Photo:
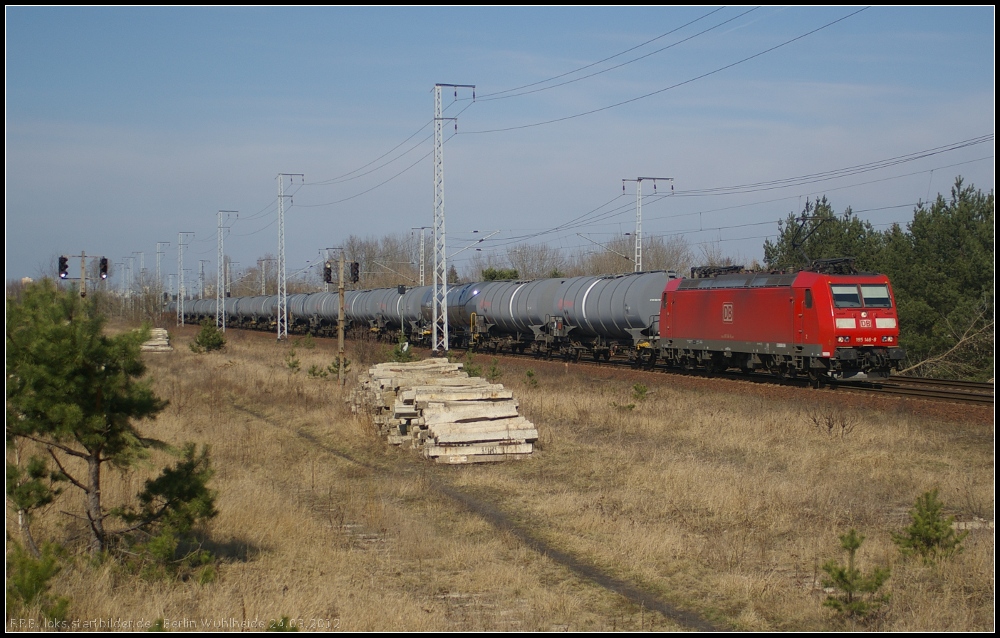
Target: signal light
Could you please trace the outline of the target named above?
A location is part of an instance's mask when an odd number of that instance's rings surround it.
[[[101,257],[99,264],[100,277],[102,280],[108,278],[108,261],[106,257]]]
[[[358,283],[360,276],[360,266],[358,262],[352,262],[351,267],[351,273],[350,277],[352,283]]]
[[[59,256],[59,276],[62,280],[68,278],[68,258],[65,256]]]
[[[324,283],[332,283],[332,265],[330,261],[326,261],[324,265]]]

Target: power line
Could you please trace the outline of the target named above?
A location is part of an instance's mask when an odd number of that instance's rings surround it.
[[[392,181],[404,174],[425,160],[433,155],[433,149],[405,168],[388,178],[367,189],[355,194],[335,201],[318,204],[299,204],[295,207],[302,208],[313,208],[330,206],[346,202],[371,192]],[[472,105],[471,101],[467,106],[460,111],[455,117],[459,116]],[[446,143],[455,137],[457,133],[453,133],[443,142]]]
[[[603,59],[556,76],[510,89],[484,94],[479,97],[479,101],[488,101],[511,98],[551,89],[602,74],[648,57],[699,36],[757,9],[757,7],[717,25],[690,37],[623,63],[571,80],[550,86],[526,91],[522,90],[562,78],[595,66],[640,48],[655,41],[663,38],[712,15],[726,7],[720,7],[683,25],[640,44]],[[519,91],[522,91],[513,95],[502,95]]]
[[[671,196],[678,197],[686,197],[729,194],[741,194],[815,183],[877,170],[992,141],[996,135],[991,133],[985,135],[917,152],[858,165],[794,177],[741,185],[700,189],[678,190]]]
[[[994,133],[896,157],[810,175],[749,185],[720,187],[698,190],[705,195],[747,193],[806,185],[840,177],[874,171],[990,141],[994,138]],[[620,195],[581,215],[554,227],[511,237],[499,245],[510,245],[543,236],[587,226],[615,217],[631,209],[631,205],[626,203],[611,209],[599,212],[624,196]],[[646,218],[652,220],[685,217],[796,198],[803,195],[787,197],[710,210]],[[956,166],[993,157],[993,155],[981,158],[892,177],[824,190],[826,192],[876,183]],[[648,195],[652,203],[664,198],[674,197],[694,191],[677,191],[671,195]],[[785,185],[736,192],[732,189],[780,183]],[[810,181],[805,178],[815,178]]]
[[[661,89],[610,105],[577,114],[529,124],[485,130],[463,132],[464,135],[470,135],[512,131],[541,126],[578,118],[619,107],[628,104],[689,84],[742,64],[800,40],[856,15],[871,7],[865,7],[832,21],[808,32],[785,41],[779,44],[724,66]]]
[[[416,145],[410,149],[389,161],[361,175],[351,176],[360,171],[388,156],[411,140],[434,121],[430,120],[404,140],[385,153],[358,168],[338,176],[324,180],[320,180],[313,182],[307,182],[303,185],[311,186],[330,185],[352,180],[385,167],[401,158],[431,138],[433,134],[423,139]],[[463,100],[455,100],[445,107],[446,110],[456,103]]]

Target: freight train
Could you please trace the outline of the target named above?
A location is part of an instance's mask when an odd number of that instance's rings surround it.
[[[507,351],[568,360],[626,358],[636,366],[666,365],[689,369],[762,371],[786,377],[807,376],[814,386],[831,379],[887,377],[903,360],[894,296],[888,278],[878,274],[830,272],[818,268],[790,273],[716,272],[693,268],[689,279],[667,270],[623,275],[480,282],[451,285],[446,298],[450,347],[497,353]],[[401,335],[410,342],[431,345],[433,287],[391,288],[345,292],[345,328],[350,334],[395,339]],[[287,296],[289,332],[331,336],[336,334],[339,311],[338,293],[322,292]],[[275,330],[278,301],[276,295],[224,299],[227,326],[249,329]],[[189,324],[216,319],[216,300],[204,299],[185,303],[184,321]]]

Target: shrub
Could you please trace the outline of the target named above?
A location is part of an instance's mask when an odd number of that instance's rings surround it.
[[[296,352],[294,349],[290,349],[286,354],[285,359],[285,363],[292,373],[297,373],[300,369],[300,360],[296,356]]]
[[[61,569],[57,559],[58,549],[52,545],[45,545],[39,558],[34,558],[18,544],[13,543],[8,556],[6,602],[8,617],[13,617],[24,613],[26,609],[36,605],[46,619],[59,622],[64,621],[69,603],[69,599],[62,597],[53,600],[49,593],[51,586],[49,581],[58,574]]]
[[[399,362],[401,363],[413,361],[415,357],[410,347],[410,345],[406,340],[405,335],[401,333],[397,344],[392,351],[390,355],[390,360],[394,362]]]
[[[334,377],[339,378],[340,368],[340,364],[339,360],[335,359],[327,368],[327,372]],[[351,363],[350,359],[344,357],[344,371],[345,375],[349,372]]]
[[[473,363],[474,359],[473,353],[471,351],[467,351],[463,364],[463,370],[467,373],[469,377],[479,377],[483,376],[482,367]]]
[[[538,387],[538,379],[536,378],[536,374],[532,369],[528,369],[525,374],[526,378],[525,384],[531,387]]]
[[[818,432],[824,433],[829,436],[838,436],[843,439],[854,430],[859,421],[858,417],[854,414],[846,413],[840,410],[826,412],[819,410],[809,412],[808,417]]]
[[[636,400],[640,401],[645,399],[648,392],[648,388],[644,384],[636,383],[633,387],[632,397]]]
[[[852,529],[848,533],[839,537],[843,549],[848,552],[848,561],[846,567],[835,560],[830,560],[821,567],[830,577],[823,580],[824,587],[830,587],[840,590],[840,594],[829,595],[824,604],[851,618],[862,618],[876,609],[889,599],[887,595],[877,596],[878,591],[890,575],[890,569],[876,566],[867,576],[855,567],[855,556],[865,537]]]
[[[485,376],[491,383],[495,383],[503,374],[503,372],[499,365],[498,359],[493,358],[490,366],[487,371]]]
[[[194,443],[187,443],[182,450],[177,451],[180,458],[175,465],[163,469],[160,475],[145,482],[144,488],[137,496],[138,507],[123,507],[112,511],[135,532],[121,539],[127,560],[146,577],[186,576],[188,572],[209,565],[213,558],[210,552],[202,549],[196,539],[194,527],[218,515],[214,505],[215,494],[207,485],[214,472],[211,466],[209,448],[203,445],[199,452]],[[203,570],[199,578],[206,577]]]
[[[968,534],[967,530],[957,535],[952,526],[955,517],[946,518],[942,515],[943,505],[937,498],[937,488],[920,495],[910,513],[912,523],[900,534],[892,534],[893,541],[904,555],[920,554],[925,564],[933,563],[938,557],[946,558],[962,551],[961,543]]]
[[[314,364],[310,366],[307,372],[311,378],[326,378],[328,375],[328,371],[323,369],[319,366]]]
[[[200,353],[221,350],[225,347],[226,342],[223,334],[210,320],[205,320],[201,325],[201,329],[190,347],[193,352]]]

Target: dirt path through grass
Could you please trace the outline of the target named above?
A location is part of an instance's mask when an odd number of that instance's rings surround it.
[[[662,600],[653,593],[626,581],[614,577],[566,552],[555,549],[531,534],[528,530],[529,525],[515,522],[509,516],[492,504],[477,498],[451,485],[442,476],[432,476],[427,483],[432,489],[462,505],[465,509],[482,518],[499,531],[511,534],[534,551],[567,568],[575,574],[625,598],[644,609],[657,612],[683,627],[697,631],[718,631],[719,628],[696,614],[682,610]],[[375,472],[400,471],[367,463],[356,458],[323,442],[316,436],[301,430],[294,430],[296,435],[308,441],[313,445],[337,457]],[[233,407],[275,427],[282,427],[265,416],[233,402]]]

